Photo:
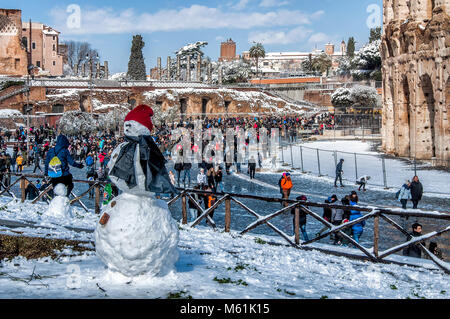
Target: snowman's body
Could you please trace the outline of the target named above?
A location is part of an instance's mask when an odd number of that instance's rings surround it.
[[[66,196],[66,192],[67,192],[65,184],[57,184],[54,189],[55,197],[50,201],[49,206],[47,210],[44,214],[45,216],[64,219],[73,218],[70,204],[70,200]]]
[[[102,214],[110,215],[105,225],[98,223],[94,234],[97,256],[107,265],[109,269],[130,277],[144,274],[153,275],[162,275],[173,269],[178,257],[178,247],[179,236],[178,225],[172,217],[166,202],[155,198],[145,188],[145,177],[140,163],[139,152],[139,145],[137,145],[134,155],[134,167],[129,168],[135,170],[136,181],[137,185],[130,189],[125,181],[114,176],[110,176],[111,181],[124,193],[113,199],[108,205],[103,207]],[[150,131],[139,123],[132,121],[128,121],[124,124],[126,136],[150,135]],[[107,167],[109,172],[113,168],[122,149],[128,142],[119,145],[113,152]]]

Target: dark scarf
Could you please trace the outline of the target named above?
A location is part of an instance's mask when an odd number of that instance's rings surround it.
[[[127,185],[130,189],[137,186],[134,165],[134,158],[136,147],[139,143],[140,157],[140,162],[145,178],[145,187],[146,191],[158,193],[173,194],[178,192],[170,181],[167,170],[165,166],[166,160],[155,143],[151,136],[143,136],[133,137],[125,136],[125,140],[129,143],[122,147],[117,160],[114,166],[111,170],[109,174],[125,181]]]

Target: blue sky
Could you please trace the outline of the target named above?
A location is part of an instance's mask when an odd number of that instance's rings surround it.
[[[126,71],[132,35],[141,33],[146,44],[144,53],[147,69],[156,65],[157,56],[161,56],[163,61],[181,47],[191,42],[206,41],[210,44],[204,48],[204,53],[215,61],[220,53],[220,42],[232,37],[237,44],[237,55],[249,49],[254,41],[262,42],[267,52],[280,51],[310,51],[316,47],[323,49],[325,42],[333,42],[339,49],[339,43],[351,36],[355,37],[358,48],[367,42],[371,25],[381,22],[382,0],[269,0],[177,1],[99,0],[95,1],[81,0],[59,1],[39,0],[20,0],[10,1],[0,0],[0,8],[21,9],[24,22],[31,20],[49,25],[62,32],[61,40],[87,41],[100,52],[101,60],[108,60],[112,73]],[[368,7],[376,9],[367,13]]]

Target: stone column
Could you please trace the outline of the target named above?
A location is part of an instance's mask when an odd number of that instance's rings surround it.
[[[96,64],[96,78],[99,79],[100,77],[100,64],[99,60]]]
[[[169,55],[167,58],[167,71],[166,80],[169,81],[171,80],[171,59]]]
[[[82,66],[82,77],[85,77],[86,75],[86,63],[83,63]]]
[[[218,71],[218,84],[221,85],[222,83],[223,73],[222,66],[219,66]]]
[[[208,84],[211,84],[212,82],[212,77],[211,66],[211,62],[209,62],[208,65],[207,69],[208,77]]]
[[[157,60],[157,74],[158,80],[161,80],[161,57],[158,57]]]
[[[104,61],[104,78],[107,79],[109,78],[109,72],[108,61]]]
[[[202,59],[200,54],[198,54],[197,61],[197,74],[196,81],[200,82],[201,80],[201,65]]]
[[[190,65],[191,67],[190,61],[190,57],[188,54],[187,58],[186,73],[186,81],[191,81],[191,74]]]
[[[181,56],[177,55],[177,64],[176,68],[177,66],[176,73],[176,80],[179,81],[180,79],[181,72],[180,71],[181,65],[180,61],[180,57]]]

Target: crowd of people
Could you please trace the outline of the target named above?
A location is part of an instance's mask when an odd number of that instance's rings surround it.
[[[23,172],[23,167],[34,166],[33,173],[39,171],[45,175],[49,176],[49,165],[52,158],[58,157],[61,162],[61,176],[51,179],[37,180],[36,187],[26,184],[27,196],[31,199],[37,197],[38,193],[51,184],[55,187],[59,182],[67,186],[67,197],[71,194],[73,187],[72,177],[68,165],[80,168],[86,167],[86,180],[108,180],[106,166],[110,160],[112,151],[125,140],[111,132],[95,135],[90,134],[70,136],[56,135],[57,128],[46,125],[38,128],[33,127],[28,130],[20,128],[13,134],[1,133],[0,144],[6,151],[6,142],[14,141],[12,157],[7,151],[0,152],[0,187],[7,187],[10,183],[8,172]],[[198,164],[199,172],[195,179],[191,177],[192,163],[184,161],[182,146],[174,155],[171,150],[181,139],[174,140],[171,135],[176,127],[194,128],[194,119],[190,118],[179,124],[155,126],[153,137],[164,156],[175,161],[173,169],[169,174],[174,185],[209,192],[204,194],[194,194],[194,199],[207,210],[216,202],[218,193],[224,193],[224,169],[227,176],[231,174],[231,164],[224,161],[219,163],[203,158]],[[206,132],[211,128],[220,129],[223,135],[222,142],[226,151],[226,129],[239,127],[245,130],[255,128],[256,136],[245,136],[245,147],[248,147],[251,137],[259,140],[260,129],[265,128],[269,131],[273,128],[279,128],[281,136],[295,142],[299,132],[319,125],[320,129],[332,125],[332,114],[324,114],[312,118],[267,116],[258,118],[207,118],[202,121],[202,133]],[[340,200],[334,193],[324,203],[334,204],[338,203],[349,207],[346,209],[324,208],[323,218],[337,227],[341,225],[361,217],[361,212],[350,207],[358,205],[358,196],[355,190],[345,196]],[[416,175],[411,182],[407,181],[396,195],[405,210],[408,199],[412,201],[413,208],[417,208],[423,193],[423,187]],[[278,182],[282,198],[288,199],[294,186],[290,174],[285,171]],[[365,220],[342,230],[358,244],[364,230]],[[255,178],[257,162],[261,168],[261,155],[249,155],[247,150],[247,171],[251,180]],[[306,214],[300,211],[300,230],[305,241],[310,240],[306,228]],[[341,159],[336,167],[335,188],[338,181],[343,188],[342,178],[344,159]],[[349,245],[349,239],[336,232],[332,239],[334,245]],[[363,175],[356,182],[360,191],[366,191],[366,186],[371,176]],[[195,204],[188,200],[189,211],[193,220],[199,216],[200,212]],[[235,148],[234,161],[236,172],[240,173],[244,158],[239,157]],[[195,152],[196,142],[191,129],[191,149]],[[315,236],[319,236],[329,228],[324,227]],[[295,198],[300,201],[306,201],[306,195]],[[202,146],[204,150],[209,140],[205,140]],[[118,193],[117,188],[108,193]],[[416,237],[417,229],[411,234]],[[27,144],[26,137],[30,137]],[[210,153],[214,156],[214,150]],[[89,197],[93,197],[92,191]]]

